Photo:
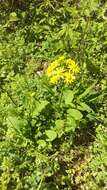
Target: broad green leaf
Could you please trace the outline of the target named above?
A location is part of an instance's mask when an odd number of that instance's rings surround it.
[[[56,131],[59,138],[63,135],[64,131],[64,120],[58,119],[60,120],[56,120],[55,122],[55,126],[54,130]]]
[[[41,102],[39,104],[37,101],[36,108],[34,110],[32,115],[35,116],[36,116],[46,107],[49,102],[46,100],[41,100]]]
[[[7,125],[11,127],[15,128],[21,125],[22,125],[21,119],[20,121],[17,117],[11,117],[11,116],[7,118]]]
[[[39,104],[37,108],[38,111],[40,112],[46,107],[49,102],[46,100],[42,100]]]
[[[59,119],[55,121],[55,124],[57,128],[61,128],[60,127],[62,128],[64,124],[64,121],[60,119]]]
[[[42,140],[38,140],[37,143],[40,147],[44,148],[46,146],[46,142],[45,141],[41,139]]]
[[[75,120],[81,120],[83,116],[81,112],[79,110],[75,109],[69,109],[67,112],[69,116],[73,117]]]
[[[49,141],[52,141],[57,138],[57,133],[55,131],[51,130],[46,130],[45,132],[47,136]]]
[[[106,79],[102,79],[104,80],[101,80],[101,84],[102,90],[106,90],[107,86],[107,80]]]
[[[15,12],[11,12],[13,13],[10,13],[9,17],[9,21],[13,21],[12,22],[19,20],[16,13]]]
[[[70,116],[67,118],[67,125],[65,129],[66,132],[70,132],[70,131],[74,132],[76,127],[76,122],[74,118]]]
[[[74,96],[73,91],[71,90],[65,90],[63,94],[63,97],[65,101],[65,104],[68,105],[72,103]]]
[[[27,123],[27,121],[22,119],[22,120],[16,117],[11,117],[11,116],[7,118],[7,125],[10,127],[14,129],[19,133],[21,133],[22,132],[24,128]]]

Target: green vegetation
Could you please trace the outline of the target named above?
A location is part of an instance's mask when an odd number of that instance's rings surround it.
[[[1,0],[0,5],[0,189],[3,190],[93,190],[102,190],[107,189],[107,19],[105,15],[107,7],[107,3],[102,4],[97,0],[43,0]]]

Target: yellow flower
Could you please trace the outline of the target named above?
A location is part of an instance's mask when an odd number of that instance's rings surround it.
[[[77,73],[78,71],[79,73],[79,69],[76,63],[74,64],[73,62],[72,64],[67,67],[71,70],[70,71]]]
[[[63,61],[65,58],[64,54],[62,57],[61,55],[58,59],[58,62]]]
[[[71,73],[70,72],[66,72],[65,75],[64,81],[66,84],[70,84],[71,83],[75,80],[75,76]]]
[[[75,61],[69,58],[69,59],[66,60],[66,64],[69,65],[75,64]]]
[[[55,84],[57,83],[60,77],[56,75],[54,77],[53,75],[50,79],[50,83]]]
[[[75,75],[78,71],[79,73],[79,68],[77,64],[73,60],[69,58],[70,59],[65,59],[64,55],[63,57],[62,55],[61,57],[50,64],[46,72],[47,75],[50,79],[50,83],[55,84],[57,84],[61,79],[64,83],[68,84],[72,83],[75,79]]]
[[[58,63],[59,62],[55,61],[51,63],[46,72],[49,77],[53,74],[53,72],[56,68],[58,65]]]
[[[60,77],[62,78],[63,77],[64,69],[62,68],[57,68],[56,70],[56,74]]]
[[[79,70],[78,65],[75,63],[76,62],[71,59],[67,59],[66,62],[67,66],[68,64],[68,69],[71,69],[69,70],[76,73],[77,72],[79,72]]]
[[[57,60],[53,62],[52,62],[50,66],[52,69],[55,69],[59,64]]]
[[[52,74],[53,69],[50,67],[49,66],[46,72],[46,73],[49,78]]]

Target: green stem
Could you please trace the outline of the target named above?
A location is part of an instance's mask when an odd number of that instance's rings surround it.
[[[1,86],[2,91],[7,93],[8,96],[15,106],[17,106],[17,104],[12,97],[9,92],[5,89],[4,90]]]
[[[61,92],[59,100],[59,106],[60,108],[62,98],[63,92],[64,87],[62,85]]]
[[[37,190],[40,190],[44,177],[44,173],[42,176],[39,184]]]

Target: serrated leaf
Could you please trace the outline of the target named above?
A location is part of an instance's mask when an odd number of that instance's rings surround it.
[[[57,137],[57,133],[55,131],[51,130],[46,130],[45,132],[47,136],[49,141],[52,141],[56,139]]]
[[[69,116],[73,117],[75,120],[81,120],[83,116],[81,112],[79,110],[75,109],[69,109],[67,112]]]

